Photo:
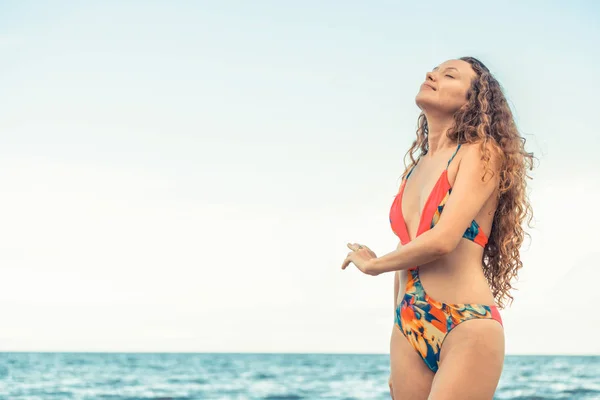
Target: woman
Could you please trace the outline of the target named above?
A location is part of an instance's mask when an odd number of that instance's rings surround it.
[[[518,252],[525,235],[522,224],[525,218],[531,221],[531,207],[526,196],[527,169],[532,169],[533,154],[524,151],[525,140],[520,136],[499,83],[479,60],[469,57],[446,61],[428,73],[416,97],[416,103],[421,110],[416,139],[407,153],[411,162],[402,177],[402,183],[390,209],[391,228],[401,241],[396,250],[379,258],[366,246],[354,243],[347,246],[352,250],[342,264],[343,270],[352,262],[362,272],[372,275],[395,271],[394,297],[395,321],[390,344],[391,373],[390,392],[394,400],[492,399],[502,372],[504,357],[504,333],[499,310],[513,299],[509,292],[512,280],[522,266]],[[419,157],[415,160],[414,155],[418,149]]]

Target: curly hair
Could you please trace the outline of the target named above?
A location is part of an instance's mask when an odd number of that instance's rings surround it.
[[[482,180],[489,171],[493,176],[493,171],[489,168],[490,148],[499,154],[502,161],[499,178],[498,205],[493,219],[492,230],[484,250],[482,262],[483,270],[498,306],[502,308],[512,303],[514,299],[510,292],[513,287],[511,283],[523,265],[520,259],[520,248],[525,236],[531,237],[523,228],[522,223],[526,218],[529,228],[534,214],[526,192],[526,178],[532,179],[526,172],[533,169],[533,153],[524,151],[526,139],[520,135],[501,86],[482,62],[472,57],[463,57],[459,59],[469,63],[476,74],[467,95],[467,103],[454,114],[454,125],[445,133],[450,140],[460,143],[480,143],[480,149],[485,171]],[[417,137],[412,144],[405,157],[411,159],[402,176],[404,178],[410,168],[417,164],[414,155],[418,149],[421,155],[428,153],[428,128],[426,116],[422,112],[418,119]]]

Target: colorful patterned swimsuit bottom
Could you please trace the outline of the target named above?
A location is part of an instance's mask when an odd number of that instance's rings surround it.
[[[492,306],[480,304],[455,304],[443,303],[431,298],[426,292],[420,281],[418,266],[409,270],[405,294],[401,302],[396,309],[395,322],[401,331],[429,368],[434,373],[438,370],[441,348],[444,340],[453,328],[461,323],[473,319],[493,319],[502,324],[501,316],[496,306]],[[460,144],[448,162],[447,166],[436,183],[424,207],[418,229],[417,236],[434,227],[438,221],[452,189],[448,180],[447,173],[448,167],[459,149]],[[402,198],[406,182],[412,172],[412,168],[403,181],[400,189],[391,207],[390,214],[390,222],[392,229],[403,245],[411,241],[402,212]],[[474,220],[464,233],[463,237],[485,247],[488,239]]]

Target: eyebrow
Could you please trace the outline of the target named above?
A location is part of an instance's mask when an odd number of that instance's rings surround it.
[[[453,67],[446,67],[445,70],[453,69],[457,71],[458,72],[460,71],[457,68]],[[433,71],[437,70],[438,68],[439,67],[435,67],[434,69],[433,67]]]

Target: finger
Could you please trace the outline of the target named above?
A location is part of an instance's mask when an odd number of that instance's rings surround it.
[[[348,243],[347,245],[351,250],[355,251],[359,250],[359,245],[356,243]]]
[[[352,261],[349,256],[344,260],[344,261],[342,265],[342,270],[344,270]]]
[[[374,254],[374,252],[367,246],[366,245],[362,245],[362,249],[364,249],[368,252],[372,254]]]
[[[357,246],[357,250],[355,251],[365,250],[370,254],[373,256],[375,256],[375,254],[368,246],[360,244],[354,244]]]

